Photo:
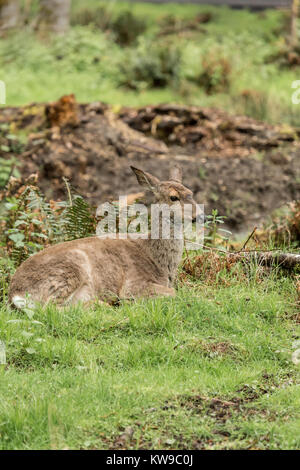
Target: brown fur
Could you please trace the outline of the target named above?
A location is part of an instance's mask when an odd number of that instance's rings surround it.
[[[15,295],[25,298],[27,293],[33,301],[47,302],[54,301],[59,304],[91,301],[97,299],[108,301],[118,298],[133,298],[143,296],[168,295],[174,295],[175,291],[172,286],[182,254],[183,246],[183,240],[147,239],[101,239],[96,236],[63,243],[49,247],[27,259],[17,270],[12,279],[9,292],[9,299],[12,303]],[[184,203],[194,203],[191,191],[186,188],[178,181],[179,175],[177,168],[173,170],[176,179],[165,182],[161,182],[156,178],[148,173],[132,168],[135,173],[140,184],[153,191],[158,203],[174,204],[169,196],[178,197],[177,207],[181,209]]]

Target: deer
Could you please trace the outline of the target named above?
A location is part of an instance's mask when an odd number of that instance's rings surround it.
[[[20,309],[39,303],[46,304],[50,302],[59,305],[73,305],[79,302],[88,303],[97,301],[109,303],[109,299],[133,299],[141,297],[174,296],[176,292],[173,285],[176,277],[178,266],[181,261],[184,247],[184,238],[162,238],[160,229],[158,238],[152,239],[150,235],[142,239],[119,238],[112,239],[95,236],[60,243],[46,248],[30,257],[19,266],[11,280],[8,296],[8,300],[11,305]],[[178,211],[182,211],[185,203],[192,205],[191,222],[195,221],[196,207],[192,191],[182,184],[182,172],[180,166],[173,166],[170,172],[169,180],[161,181],[150,173],[131,166],[139,184],[143,189],[151,192],[156,203],[165,204]],[[170,224],[172,233],[172,220]]]

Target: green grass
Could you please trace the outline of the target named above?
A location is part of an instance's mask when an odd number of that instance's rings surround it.
[[[0,449],[97,448],[197,448],[218,449],[225,448],[294,449],[300,447],[299,382],[299,369],[291,362],[292,344],[299,335],[296,322],[295,288],[293,279],[272,275],[259,284],[252,282],[240,283],[228,277],[229,287],[211,286],[196,282],[189,286],[183,285],[174,299],[160,299],[123,303],[120,307],[96,306],[91,309],[77,307],[60,310],[52,306],[37,309],[32,318],[3,306],[0,311],[0,339],[6,343],[7,364],[0,369]]]
[[[291,104],[292,82],[298,78],[296,70],[280,69],[278,65],[268,63],[268,57],[276,52],[284,40],[284,33],[278,33],[283,20],[284,13],[276,10],[268,10],[263,13],[252,13],[246,10],[233,10],[206,6],[170,4],[166,5],[144,4],[117,1],[103,2],[90,0],[83,6],[92,10],[102,4],[106,5],[114,17],[122,11],[131,10],[136,16],[146,19],[148,30],[130,47],[122,47],[114,42],[112,37],[91,26],[73,26],[68,34],[61,38],[45,39],[39,37],[26,28],[1,40],[0,47],[0,79],[6,81],[7,91],[7,105],[21,105],[29,102],[52,101],[64,94],[75,93],[78,101],[85,102],[100,100],[117,105],[140,105],[171,102],[220,107],[232,112],[247,113],[255,117],[273,122],[285,122],[299,126],[299,115],[297,106]],[[175,39],[183,58],[179,68],[179,80],[163,88],[141,88],[137,91],[130,90],[123,86],[123,65],[136,61],[148,59],[155,44],[160,43],[164,48],[166,43],[156,37],[159,30],[158,23],[162,18],[171,13],[179,19],[193,19],[198,12],[212,12],[213,20],[203,26],[204,30],[187,36],[168,38],[173,44]],[[202,57],[216,57],[225,57],[229,62],[232,69],[230,90],[207,95],[202,87],[198,86],[191,81],[201,70]],[[255,90],[261,94],[262,106],[246,108],[240,97],[242,90]],[[73,2],[73,16],[83,8],[81,1]]]
[[[299,314],[294,277],[273,272],[257,282],[254,268],[246,277],[221,274],[219,283],[210,285],[208,280],[182,283],[175,298],[122,303],[119,307],[101,306],[85,309],[81,306],[61,310],[50,306],[26,313],[8,309],[5,303],[0,304],[0,341],[5,342],[7,365],[0,365],[0,449],[88,449],[123,448],[295,449],[300,447],[300,417],[299,368],[291,360],[294,342],[299,339]],[[66,93],[75,93],[79,102],[101,100],[117,105],[138,105],[171,102],[217,106],[233,112],[246,112],[272,122],[299,123],[297,107],[291,105],[291,82],[297,78],[297,72],[279,69],[277,65],[266,63],[266,58],[276,50],[282,38],[276,32],[282,20],[282,12],[270,11],[261,14],[195,5],[161,5],[109,2],[114,16],[130,7],[135,14],[147,19],[148,29],[138,43],[126,48],[116,44],[111,36],[87,26],[76,26],[64,37],[46,40],[24,29],[0,41],[0,77],[7,85],[7,105],[19,105],[34,101],[51,101]],[[129,90],[121,85],[122,65],[136,56],[146,60],[150,44],[157,44],[157,20],[171,12],[179,18],[193,18],[196,13],[211,11],[215,20],[203,26],[207,31],[175,39],[182,54],[178,80],[163,88]],[[230,91],[208,95],[190,79],[199,73],[202,58],[215,55],[227,58],[232,68]],[[245,89],[260,92],[263,98],[258,108],[245,109],[238,95]],[[82,2],[73,1],[73,15],[81,8]],[[91,8],[98,6],[100,2],[90,0],[84,4]],[[7,288],[5,279],[0,277],[1,290]]]

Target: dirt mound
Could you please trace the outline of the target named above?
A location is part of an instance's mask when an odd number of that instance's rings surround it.
[[[228,225],[236,230],[246,228],[263,219],[273,210],[287,202],[300,197],[300,151],[297,131],[290,128],[270,126],[242,116],[232,116],[214,109],[171,105],[151,106],[139,109],[124,108],[116,112],[108,106],[99,102],[90,104],[76,105],[72,96],[69,101],[65,97],[57,103],[35,104],[20,108],[3,108],[0,113],[0,122],[2,129],[1,143],[11,146],[6,133],[26,132],[29,136],[26,144],[16,156],[21,162],[20,171],[25,176],[38,171],[40,188],[51,198],[65,198],[63,176],[68,178],[75,189],[95,204],[116,198],[120,194],[136,193],[140,189],[129,167],[133,165],[149,171],[162,178],[167,178],[171,161],[180,162],[183,168],[185,183],[194,191],[196,201],[206,204],[206,213],[217,207],[220,214],[226,216]],[[0,151],[0,157],[8,157],[15,153],[14,147]]]

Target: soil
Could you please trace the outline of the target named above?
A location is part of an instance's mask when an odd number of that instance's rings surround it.
[[[2,108],[0,112],[1,138],[0,158],[10,158],[13,154],[20,162],[19,170],[24,177],[39,172],[39,185],[49,198],[56,199],[66,198],[63,176],[67,178],[75,190],[95,205],[108,200],[115,200],[120,195],[138,193],[140,189],[129,165],[139,167],[163,179],[167,179],[170,166],[174,162],[182,164],[184,183],[193,190],[197,202],[205,204],[205,212],[210,213],[212,209],[217,208],[220,214],[227,217],[227,225],[234,231],[246,230],[265,220],[272,211],[291,201],[300,198],[300,157],[299,130],[283,126],[271,126],[243,116],[232,116],[222,111],[204,108],[172,105],[150,106],[138,109],[124,108],[117,110],[99,102],[77,105],[75,97],[71,95],[49,104],[33,104],[18,108]],[[27,144],[18,146],[16,140],[10,140],[9,135],[14,134],[18,137],[20,132],[27,135]]]

